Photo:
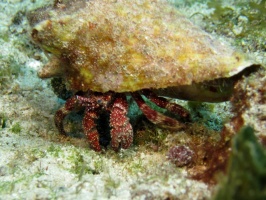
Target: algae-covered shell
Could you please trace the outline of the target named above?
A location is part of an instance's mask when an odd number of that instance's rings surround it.
[[[199,28],[178,12],[175,7],[163,0],[115,0],[93,0],[84,2],[82,8],[69,10],[67,7],[55,9],[44,17],[44,19],[34,25],[32,32],[32,39],[46,51],[52,54],[51,61],[38,73],[41,78],[60,76],[64,77],[70,89],[80,91],[91,90],[101,92],[113,91],[118,92],[135,91],[146,88],[158,89],[184,85],[233,76],[253,64],[244,54],[237,52],[231,47],[214,38]]]

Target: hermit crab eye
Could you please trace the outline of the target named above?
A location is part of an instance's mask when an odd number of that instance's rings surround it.
[[[102,100],[98,99],[100,100],[97,100],[97,103],[100,104],[102,103]]]

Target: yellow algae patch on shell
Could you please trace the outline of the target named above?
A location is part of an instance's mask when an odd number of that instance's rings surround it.
[[[201,82],[223,77],[230,77],[252,64],[243,54],[235,52],[233,48],[220,42],[196,26],[178,12],[176,8],[162,0],[145,0],[141,1],[135,0],[92,0],[86,2],[86,6],[72,13],[60,11],[54,16],[40,22],[33,28],[33,40],[45,50],[54,55],[61,63],[62,69],[60,75],[66,79],[71,89],[85,91],[89,89],[94,91],[105,92],[110,91],[120,92],[135,91],[146,88],[164,88]]]

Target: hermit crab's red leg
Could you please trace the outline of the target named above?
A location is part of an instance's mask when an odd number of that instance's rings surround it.
[[[75,95],[66,101],[65,105],[57,111],[54,118],[55,124],[57,128],[61,134],[66,135],[66,132],[64,131],[63,122],[64,118],[71,112],[79,108],[88,106],[93,104],[93,102],[91,102],[90,98],[81,96],[79,95]]]
[[[114,150],[118,150],[120,146],[120,144],[122,148],[126,149],[132,144],[133,140],[133,130],[131,125],[127,116],[128,105],[126,100],[126,96],[123,94],[117,94],[113,103],[110,109],[110,115],[111,135],[111,145]]]
[[[134,99],[145,116],[153,123],[166,128],[173,129],[179,129],[184,128],[185,125],[182,123],[172,118],[166,116],[152,109],[147,105],[138,92],[133,92],[135,93],[131,93],[131,94]]]
[[[56,112],[54,119],[55,125],[60,133],[64,135],[66,135],[66,132],[64,131],[63,122],[64,118],[72,111],[76,108],[80,106],[80,104],[78,100],[76,95],[66,101],[65,105]]]
[[[86,135],[91,146],[95,151],[101,151],[101,149],[99,141],[99,134],[97,130],[97,128],[96,121],[98,117],[98,114],[96,110],[92,110],[91,108],[87,108],[85,112],[85,115],[83,119],[83,127],[85,135]]]
[[[173,113],[178,115],[187,120],[190,120],[190,115],[188,111],[186,109],[179,105],[174,103],[169,102],[166,98],[160,97],[158,96],[150,90],[149,90],[145,89],[147,90],[142,90],[141,93],[150,100],[158,106],[162,108],[164,108]]]

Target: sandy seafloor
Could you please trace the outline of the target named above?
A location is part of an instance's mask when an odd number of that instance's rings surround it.
[[[179,168],[167,160],[165,151],[154,151],[144,146],[135,146],[117,153],[109,149],[104,154],[97,153],[90,149],[86,140],[82,139],[60,136],[53,122],[53,117],[56,110],[61,107],[63,102],[52,91],[49,80],[42,80],[37,77],[37,72],[47,60],[44,54],[31,43],[29,37],[29,26],[25,16],[27,11],[52,1],[30,0],[0,0],[0,70],[6,69],[9,64],[22,69],[18,74],[13,70],[6,76],[1,76],[0,107],[1,122],[0,127],[0,199],[192,199],[209,199],[212,194],[214,187],[199,181],[189,179],[185,168]],[[207,14],[213,11],[203,3],[192,3],[188,6],[179,0],[178,4],[183,12],[188,16],[198,12]],[[250,52],[259,62],[264,63],[265,52]],[[202,26],[200,17],[195,22]],[[234,4],[227,2],[233,8]]]

